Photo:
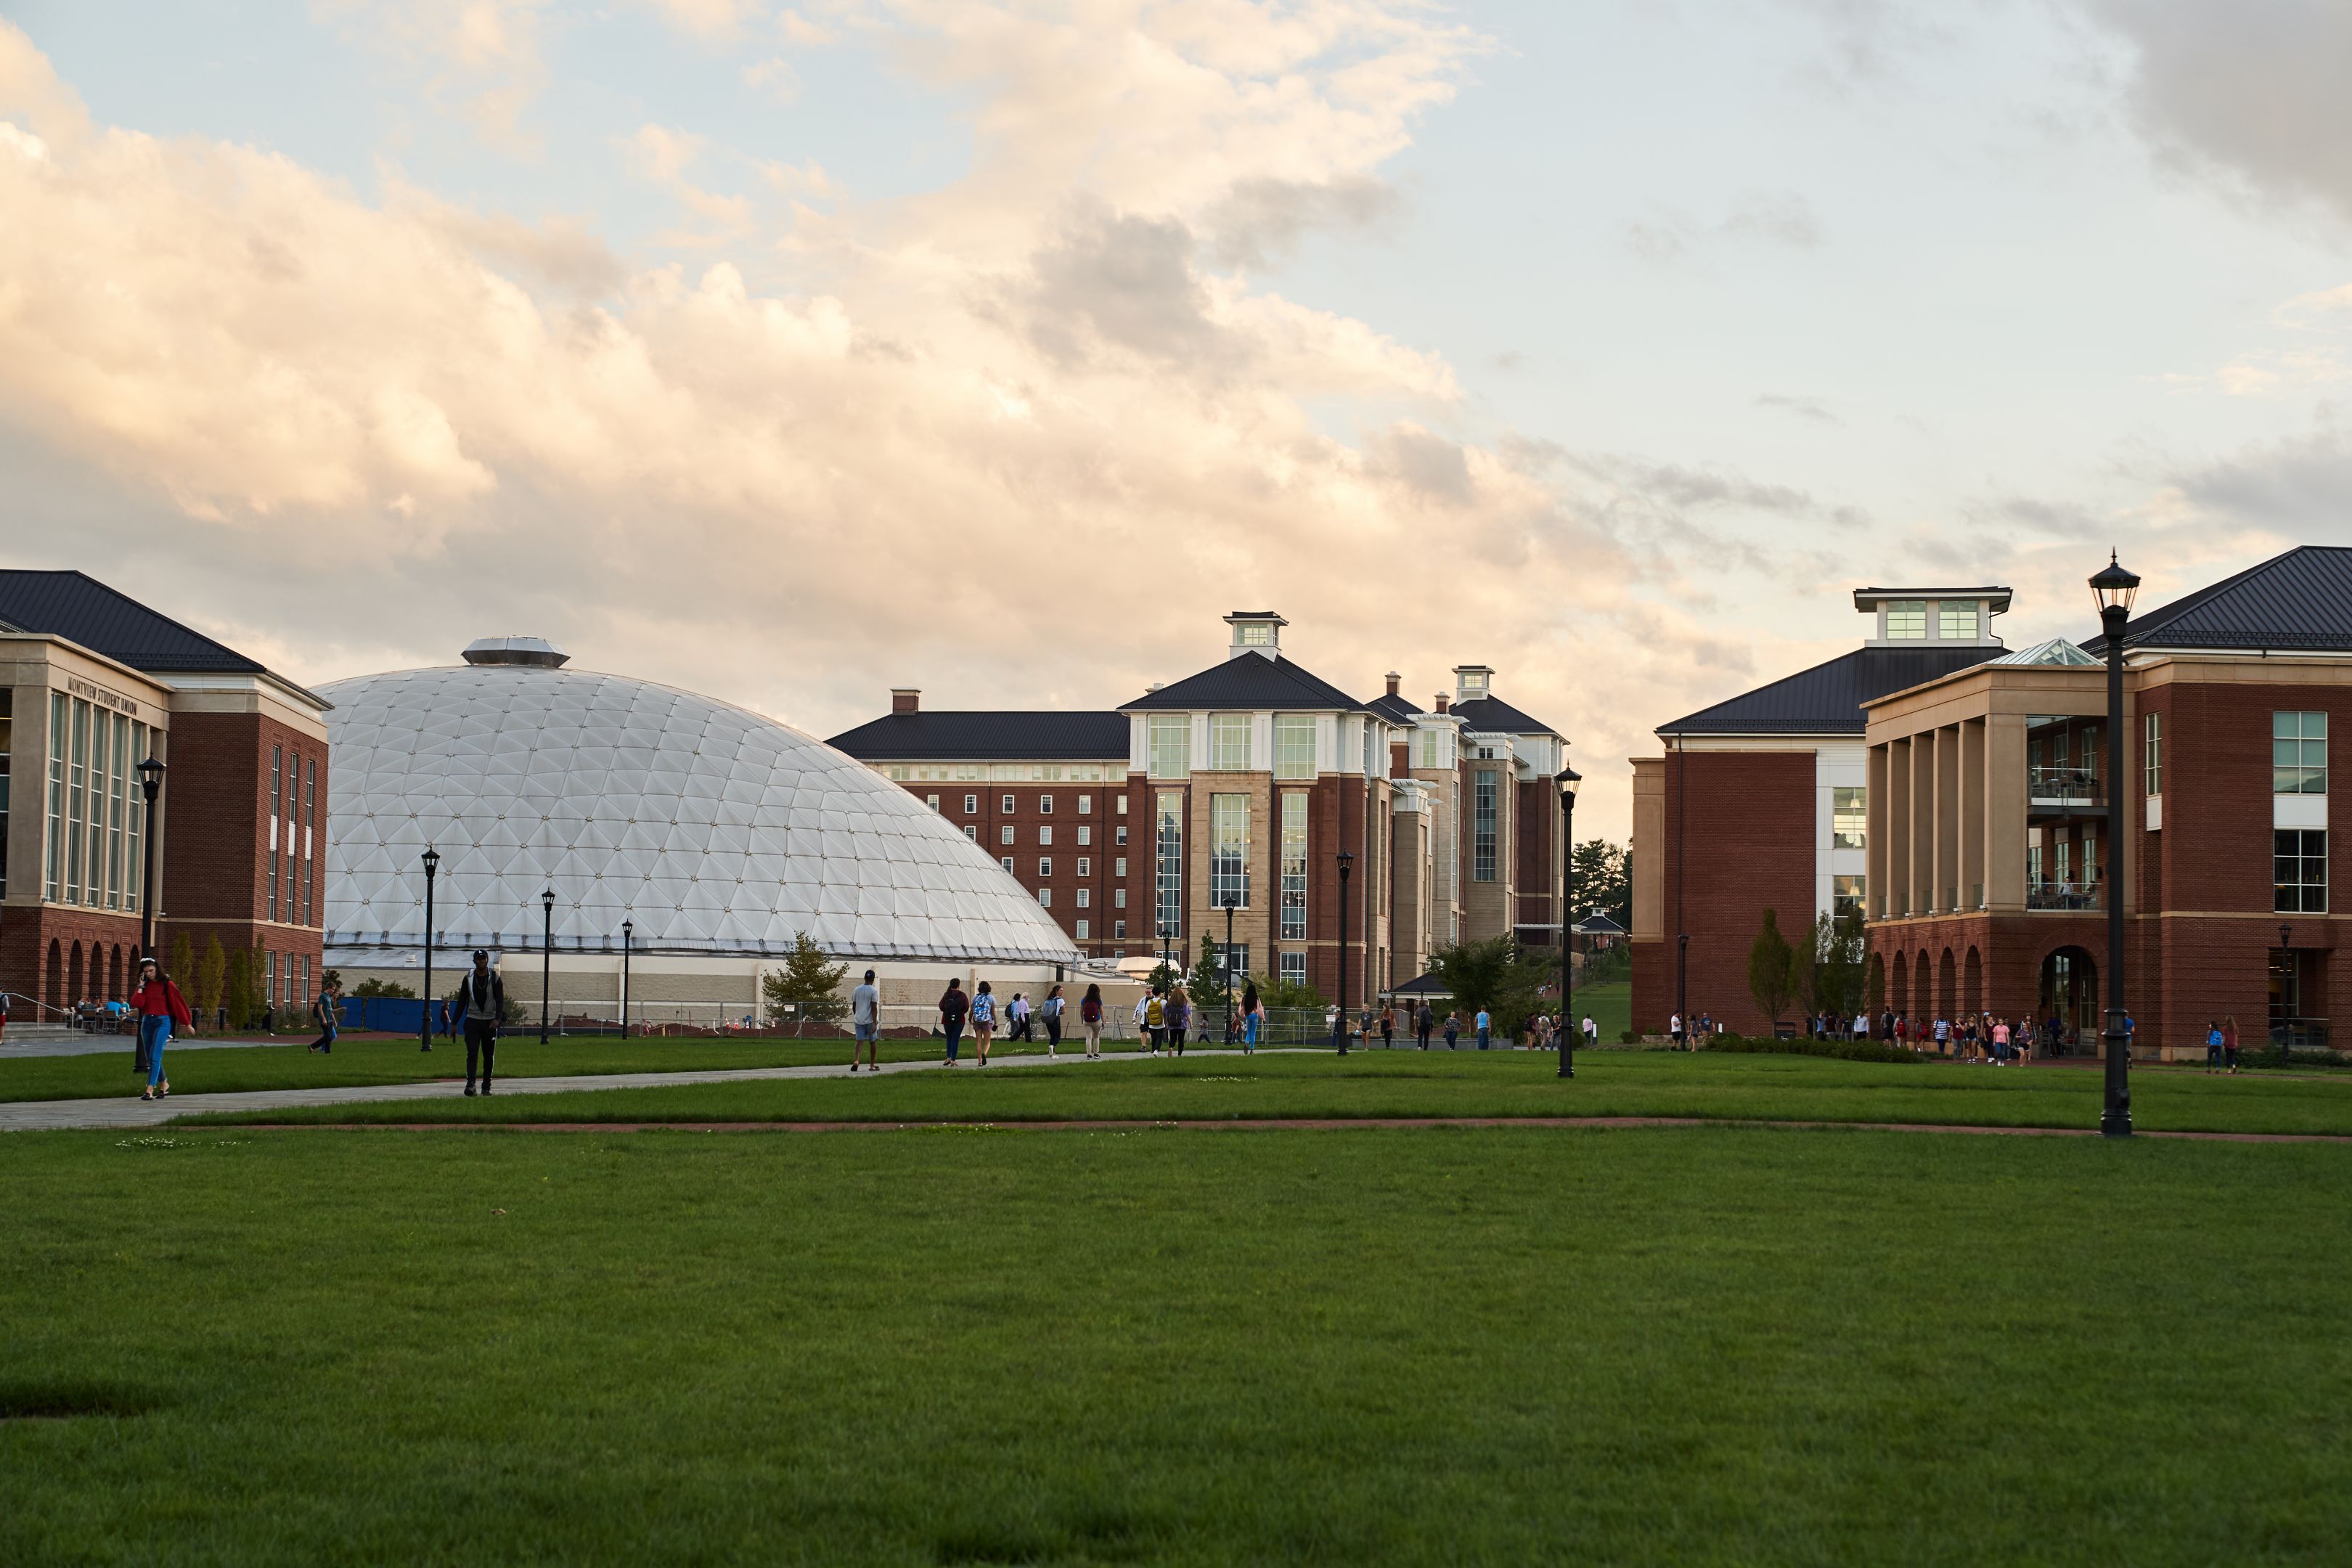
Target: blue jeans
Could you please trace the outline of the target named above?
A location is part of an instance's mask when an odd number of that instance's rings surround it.
[[[169,1016],[162,1015],[143,1015],[140,1025],[142,1044],[150,1062],[149,1088],[157,1087],[163,1080],[163,1048],[171,1035],[172,1024]]]
[[[1481,1050],[1488,1050],[1491,1046],[1490,1031],[1481,1028],[1477,1033],[1477,1048]]]
[[[1244,1019],[1244,1043],[1253,1047],[1258,1042],[1259,1035],[1260,1020],[1256,1015],[1251,1014]]]
[[[962,1021],[959,1020],[944,1025],[945,1045],[945,1059],[950,1062],[957,1061],[960,1042],[963,1028]]]

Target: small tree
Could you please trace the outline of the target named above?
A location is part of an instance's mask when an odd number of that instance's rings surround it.
[[[1622,924],[1630,925],[1630,857],[1626,849],[1599,838],[1575,844],[1570,861],[1570,924],[1595,909],[1610,915]]]
[[[1205,932],[1201,936],[1198,963],[1183,983],[1195,1008],[1204,1008],[1214,1002],[1225,1014],[1231,1011],[1227,979],[1223,969],[1223,954],[1215,940]],[[1224,1017],[1221,1015],[1216,1021],[1221,1034]]]
[[[228,956],[216,932],[209,937],[195,978],[198,1011],[205,1025],[209,1026],[222,1006],[229,975]]]
[[[1851,910],[1834,918],[1825,913],[1816,918],[1811,952],[1798,952],[1796,994],[1808,998],[1814,1010],[1831,1014],[1842,1020],[1849,1018],[1864,1004],[1866,946],[1864,929],[1860,912]]]
[[[1182,973],[1163,958],[1155,967],[1147,979],[1147,985],[1164,994],[1181,984],[1183,978]]]
[[[1496,1036],[1513,1038],[1533,1015],[1546,1007],[1545,989],[1557,980],[1558,961],[1555,955],[1526,953],[1514,936],[1507,934],[1435,951],[1430,958],[1429,972],[1440,980],[1463,1009],[1471,1014],[1483,1007],[1490,1013]]]
[[[194,946],[188,934],[183,931],[173,938],[169,953],[170,975],[184,991],[196,984],[195,958]]]
[[[388,998],[413,999],[416,994],[412,988],[399,983],[373,977],[360,982],[352,994],[359,998]]]
[[[836,1022],[848,1014],[848,1003],[836,994],[848,971],[847,963],[832,963],[822,948],[804,932],[796,932],[793,950],[786,955],[782,968],[763,975],[761,987],[770,1021],[781,1022],[789,1010],[797,1010],[796,1036],[803,1032],[806,1021]]]
[[[1792,970],[1795,954],[1778,929],[1776,910],[1768,908],[1764,912],[1762,928],[1751,945],[1748,962],[1748,984],[1752,997],[1768,1018],[1776,1027],[1794,992]]]
[[[243,1030],[252,1022],[251,958],[248,950],[240,948],[226,955],[226,1001],[227,1026],[233,1030]]]

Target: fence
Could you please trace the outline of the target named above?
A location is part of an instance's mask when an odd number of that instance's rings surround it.
[[[711,1002],[632,1002],[628,1020],[632,1034],[720,1034],[769,1037],[847,1036],[847,1016],[829,1021],[800,1018],[789,1005],[776,1018],[764,1017],[742,1003]],[[338,1003],[342,1027],[415,1037],[422,1029],[424,1003],[416,998],[345,996]],[[549,1004],[548,1025],[551,1036],[617,1035],[621,1027],[618,1005],[614,1001],[555,999]],[[1332,1011],[1325,1008],[1267,1008],[1262,1045],[1328,1045],[1332,1037]],[[938,1012],[935,1004],[886,1005],[880,1009],[882,1033],[890,1037],[939,1037]],[[1141,1037],[1131,1005],[1106,1007],[1102,1034],[1107,1041],[1135,1042]],[[1222,1045],[1225,1026],[1213,1005],[1196,1010],[1188,1038]],[[520,1001],[520,1016],[506,1025],[509,1034],[536,1033],[541,1011],[536,997]],[[1065,1040],[1082,1037],[1077,1001],[1066,995]],[[448,1033],[448,1007],[435,1005],[436,1034]],[[1028,1035],[1039,1042],[1047,1038],[1043,1020],[1032,1016]],[[1007,1038],[1011,1027],[1002,1016],[1007,998],[1000,997],[998,1038]]]

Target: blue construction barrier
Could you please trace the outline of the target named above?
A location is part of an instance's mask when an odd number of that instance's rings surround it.
[[[342,1028],[366,1029],[415,1036],[422,1029],[424,1001],[415,998],[343,996],[338,1003]],[[446,1002],[436,1004],[436,1032],[446,1033]]]

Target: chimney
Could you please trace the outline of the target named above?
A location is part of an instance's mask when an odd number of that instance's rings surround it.
[[[1448,694],[1441,691],[1434,697],[1434,711],[1441,715],[1448,712],[1450,708],[1450,699]]]
[[[892,702],[891,710],[893,714],[912,714],[919,711],[919,689],[891,689]]]
[[[1165,683],[1160,682],[1150,682],[1147,688],[1147,694],[1156,693],[1164,689]]]
[[[1385,676],[1386,687],[1386,695],[1391,698],[1399,697],[1402,676],[1397,672],[1391,671]]]

